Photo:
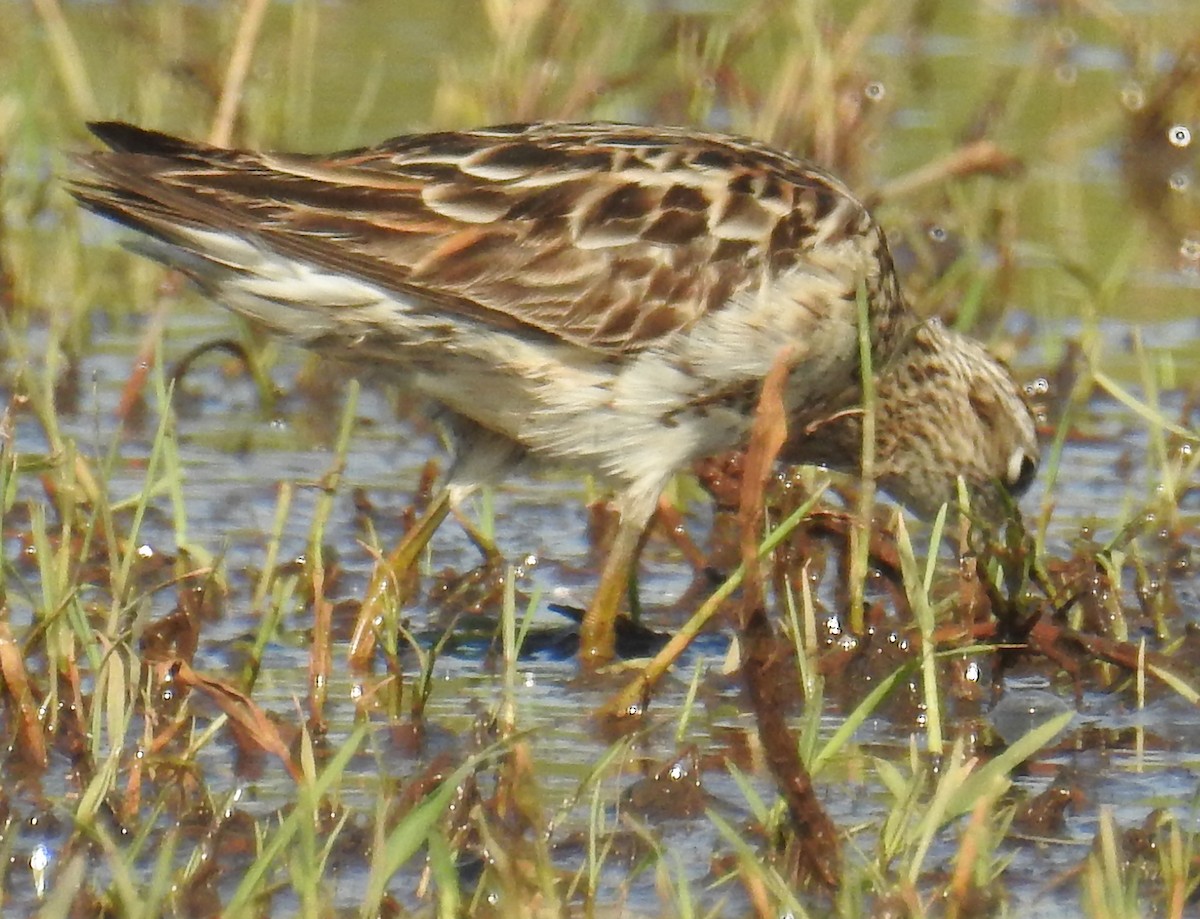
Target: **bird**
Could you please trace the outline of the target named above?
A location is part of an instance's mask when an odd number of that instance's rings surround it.
[[[216,147],[120,122],[96,122],[87,127],[108,149],[81,155],[69,190],[85,208],[139,232],[137,249],[189,276],[206,295],[292,342],[342,361],[356,372],[398,380],[437,405],[455,444],[455,458],[421,532],[426,541],[446,513],[478,488],[528,460],[587,470],[611,489],[620,522],[581,627],[580,662],[594,669],[613,657],[615,625],[643,534],[671,477],[697,460],[745,442],[763,380],[786,347],[791,358],[782,395],[790,431],[783,458],[856,473],[862,461],[863,356],[868,353],[875,386],[874,472],[877,485],[922,517],[955,500],[962,479],[981,519],[1004,520],[1036,474],[1039,452],[1033,414],[1012,372],[977,341],[914,311],[904,296],[882,227],[840,179],[812,163],[747,137],[688,128],[612,123],[512,123],[471,130],[411,134],[332,154],[285,153]],[[860,315],[870,348],[860,349]]]

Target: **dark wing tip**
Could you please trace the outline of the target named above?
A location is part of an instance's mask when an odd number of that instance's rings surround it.
[[[125,122],[115,121],[87,122],[87,127],[94,135],[112,150],[117,152],[165,156],[176,156],[195,152],[205,146],[168,134],[139,127]]]

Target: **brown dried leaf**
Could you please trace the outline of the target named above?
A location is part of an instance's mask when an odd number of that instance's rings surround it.
[[[297,783],[302,779],[302,771],[293,758],[287,744],[267,714],[248,697],[222,681],[201,675],[182,660],[176,659],[159,665],[161,675],[164,670],[169,670],[179,685],[199,691],[207,697],[233,721],[244,730],[245,736],[258,745],[260,749],[279,758]]]
[[[28,762],[43,770],[49,764],[43,730],[20,648],[12,635],[7,622],[0,621],[0,676],[17,714],[18,730],[21,741],[17,748]]]

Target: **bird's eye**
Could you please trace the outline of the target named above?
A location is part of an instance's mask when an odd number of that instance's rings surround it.
[[[1008,463],[1006,482],[1009,492],[1014,496],[1020,496],[1029,488],[1037,472],[1037,459],[1018,448],[1011,456]]]

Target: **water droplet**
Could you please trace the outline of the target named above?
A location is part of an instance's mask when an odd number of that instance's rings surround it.
[[[32,848],[29,863],[34,876],[35,891],[40,899],[45,893],[45,872],[50,862],[50,852],[46,845],[39,843]]]
[[[876,102],[882,101],[886,95],[886,89],[883,83],[878,81],[871,81],[864,88],[864,95],[869,101]]]
[[[1169,141],[1173,146],[1181,148],[1186,147],[1191,143],[1191,132],[1187,126],[1176,124],[1169,128],[1167,132],[1167,136]]]
[[[927,233],[930,239],[937,243],[942,243],[946,241],[948,237],[948,232],[944,227],[937,225],[929,226]]]
[[[1128,110],[1132,112],[1140,111],[1146,105],[1145,93],[1142,87],[1135,83],[1131,83],[1122,88],[1120,95],[1120,100],[1123,106]]]
[[[1186,191],[1190,185],[1190,179],[1184,172],[1175,172],[1168,178],[1168,185],[1173,191],[1180,192]]]

